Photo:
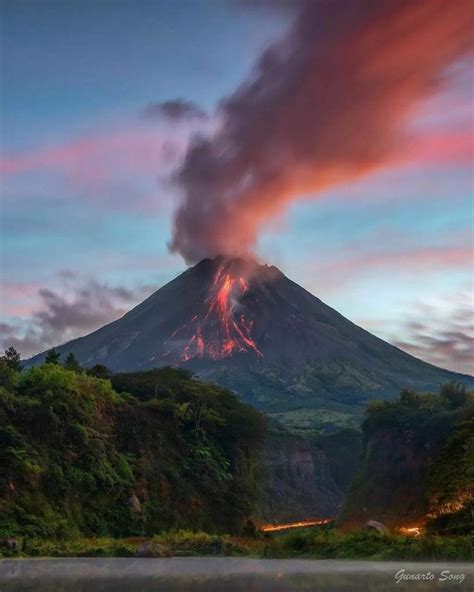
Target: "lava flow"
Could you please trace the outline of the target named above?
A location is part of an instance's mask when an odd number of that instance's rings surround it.
[[[263,525],[259,528],[263,532],[276,532],[280,531],[306,527],[320,525],[324,525],[332,522],[332,519],[314,519],[312,520],[307,520],[289,523],[279,524],[269,524]]]
[[[221,265],[218,269],[211,285],[202,313],[194,316],[191,321],[173,332],[168,342],[175,341],[179,342],[187,336],[188,342],[181,355],[181,361],[187,361],[196,357],[207,357],[214,360],[225,358],[239,352],[254,352],[259,356],[263,356],[252,337],[253,321],[246,318],[240,303],[241,297],[248,291],[249,287],[247,280],[240,274],[235,275],[226,270],[225,265]]]
[[[398,529],[400,534],[407,536],[411,536],[416,537],[420,536],[422,531],[422,526],[414,526],[410,527],[401,527]]]

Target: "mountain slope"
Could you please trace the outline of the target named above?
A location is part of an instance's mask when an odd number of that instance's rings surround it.
[[[472,384],[472,378],[435,367],[413,357],[358,327],[282,274],[277,268],[242,259],[206,259],[178,276],[120,319],[84,337],[72,341],[57,348],[64,356],[70,351],[86,366],[102,364],[115,371],[136,370],[165,365],[181,365],[234,389],[259,408],[275,413],[304,408],[332,410],[335,415],[347,413],[347,408],[372,398],[390,397],[402,388],[433,389],[443,382],[458,380]],[[44,359],[43,353],[28,361],[35,365]]]

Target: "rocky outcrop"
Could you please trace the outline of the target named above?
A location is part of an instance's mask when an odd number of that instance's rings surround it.
[[[283,432],[271,432],[266,441],[263,453],[263,491],[257,518],[265,521],[274,522],[296,521],[306,519],[332,517],[336,516],[342,504],[346,489],[341,484],[335,471],[336,467],[331,457],[317,441]]]
[[[128,500],[129,502],[130,509],[133,514],[140,514],[142,511],[141,503],[139,499],[135,493],[133,493]]]
[[[460,385],[448,384],[437,394],[403,391],[397,399],[389,402],[377,402],[368,407],[363,425],[363,449],[360,465],[351,485],[338,521],[339,525],[348,529],[361,527],[368,521],[379,521],[389,528],[411,528],[427,522],[434,516],[451,513],[466,507],[470,499],[466,492],[472,491],[474,475],[471,470],[472,458],[469,453],[474,397]]]
[[[369,531],[373,531],[377,532],[381,534],[385,534],[388,533],[388,529],[385,526],[385,525],[380,522],[373,520],[368,520],[364,527],[364,530]]]
[[[382,522],[390,527],[419,520],[426,512],[424,495],[426,474],[438,452],[440,445],[439,433],[421,434],[415,428],[407,427],[401,429],[394,426],[378,430],[367,440],[360,469],[351,486],[341,519],[341,524],[349,528],[362,526],[369,520]]]

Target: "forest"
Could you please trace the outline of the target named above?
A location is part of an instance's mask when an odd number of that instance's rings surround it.
[[[106,378],[106,369],[98,367],[85,371],[70,356],[63,365],[53,355],[41,366],[22,371],[18,358],[10,350],[0,361],[0,538],[16,536],[63,539],[81,536],[118,536],[147,535],[173,528],[199,529],[214,532],[239,532],[253,511],[258,495],[258,457],[265,431],[264,418],[251,407],[242,403],[231,393],[215,385],[203,383],[185,371],[168,368]]]

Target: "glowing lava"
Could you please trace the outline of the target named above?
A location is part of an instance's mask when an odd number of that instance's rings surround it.
[[[398,529],[400,534],[401,534],[405,536],[410,536],[417,537],[421,535],[422,530],[422,526],[413,526],[411,527],[401,527]]]
[[[197,357],[201,358],[205,357],[215,360],[229,357],[235,353],[254,352],[259,356],[263,356],[252,337],[253,320],[247,319],[241,305],[240,300],[244,294],[248,292],[249,286],[245,278],[239,274],[235,275],[226,270],[225,265],[221,265],[218,269],[209,290],[209,295],[205,302],[203,313],[194,316],[191,321],[174,331],[168,341],[168,346],[172,346],[172,342],[179,343],[182,339],[188,339],[181,356],[182,362]]]
[[[311,526],[328,524],[333,521],[330,519],[320,519],[316,520],[315,519],[311,520],[308,520],[289,523],[281,524],[272,524],[262,525],[259,529],[263,532],[275,532],[280,531]]]

